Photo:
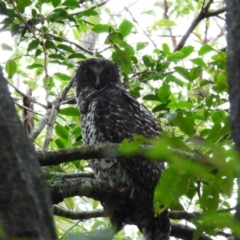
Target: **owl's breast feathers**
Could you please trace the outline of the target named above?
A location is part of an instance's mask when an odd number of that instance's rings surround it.
[[[129,94],[120,84],[113,84],[99,90],[95,90],[91,85],[83,89],[77,89],[77,100],[80,111],[82,130],[82,135],[84,144],[111,143],[119,143],[126,139],[132,139],[134,135],[142,135],[149,139],[159,136],[162,130],[160,124],[153,116],[150,111]],[[136,189],[138,193],[142,194],[143,200],[135,199],[135,212],[124,220],[125,223],[136,224],[143,233],[147,240],[168,239],[170,224],[167,211],[165,211],[157,217],[154,217],[153,206],[153,197],[154,189],[158,182],[164,169],[164,164],[161,162],[147,160],[143,157],[139,158],[122,158],[118,159],[92,159],[90,162],[97,176],[102,180],[109,183],[113,187],[117,188],[127,186]]]
[[[102,141],[114,143],[119,143],[125,138],[131,139],[134,135],[138,134],[143,135],[147,138],[151,138],[159,136],[161,129],[160,125],[156,119],[152,115],[148,109],[141,104],[127,92],[124,88],[117,86],[113,85],[111,88],[109,87],[104,88],[99,91],[92,89],[91,91],[85,90],[79,92],[78,99],[78,103],[80,106],[80,110],[82,122],[88,116],[88,120],[92,120],[94,125],[97,126],[104,136],[104,139],[100,140]]]

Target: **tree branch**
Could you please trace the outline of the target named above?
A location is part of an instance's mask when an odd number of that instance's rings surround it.
[[[108,206],[109,204],[112,209],[123,212],[125,208],[129,210],[129,206],[131,206],[132,202],[127,194],[111,188],[109,185],[95,179],[69,179],[59,178],[57,181],[55,178],[55,181],[50,183],[50,188],[51,190],[53,203],[57,204],[67,197],[80,196],[84,196],[92,198],[96,200],[100,201]],[[109,216],[109,212],[102,210],[95,211],[89,212],[75,212],[64,210],[58,207],[54,207],[54,213],[57,215],[74,219],[80,219],[82,220],[94,217],[104,217]],[[181,224],[172,224],[171,234],[170,235],[175,237],[180,238],[187,240],[192,240],[194,235],[195,229]],[[199,237],[199,240],[213,240],[209,237],[203,235]]]
[[[198,15],[194,20],[185,34],[180,41],[176,47],[174,51],[177,51],[181,49],[185,44],[188,38],[193,31],[200,22],[204,19],[209,17],[216,16],[219,14],[224,13],[226,10],[226,8],[222,8],[213,12],[210,12],[208,11],[210,6],[212,2],[212,0],[211,0],[205,5],[207,6],[203,7],[202,8]]]
[[[185,225],[179,224],[171,224],[171,230],[170,235],[175,237],[178,238],[186,240],[190,240],[195,239],[194,237],[194,233],[196,229],[190,227]],[[212,238],[203,235],[199,237],[198,240],[212,240]]]
[[[58,111],[61,103],[66,96],[68,91],[69,91],[73,84],[75,80],[73,77],[72,79],[68,84],[63,90],[59,97],[54,100],[56,101],[53,102],[51,111],[49,119],[47,126],[46,134],[43,147],[44,150],[48,150],[47,149],[51,140],[52,133],[55,121],[57,117]]]
[[[70,173],[54,172],[44,172],[44,177],[48,179],[53,177],[57,177],[72,178],[95,178],[95,176],[93,172],[78,172]]]
[[[118,158],[122,156],[131,158],[134,157],[147,157],[149,151],[151,151],[152,147],[146,146],[140,146],[137,152],[128,156],[122,153],[119,149],[119,144],[105,143],[101,144],[91,145],[86,145],[69,148],[63,149],[56,151],[37,151],[38,156],[41,166],[57,165],[62,163],[76,160],[98,158],[96,159],[107,158]],[[205,166],[216,168],[207,157],[198,153],[192,152],[188,152],[180,150],[174,149],[169,149],[172,153],[187,159],[193,159]],[[163,161],[161,158],[155,160]],[[168,159],[164,159],[164,161],[169,161]]]
[[[54,215],[63,217],[75,220],[80,220],[82,221],[87,220],[93,218],[103,217],[107,217],[109,216],[106,210],[105,212],[103,209],[90,211],[73,211],[67,210],[61,207],[55,205],[54,207],[53,205],[53,211]]]

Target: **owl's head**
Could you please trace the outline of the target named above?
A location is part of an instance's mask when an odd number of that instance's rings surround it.
[[[95,90],[100,90],[103,88],[111,85],[120,83],[120,77],[119,68],[118,64],[106,59],[102,59],[92,58],[81,62],[76,72],[76,77],[75,75],[77,89],[80,90],[84,88],[85,87],[89,87],[97,89]]]

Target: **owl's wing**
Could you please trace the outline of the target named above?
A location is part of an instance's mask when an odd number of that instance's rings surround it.
[[[134,135],[142,135],[148,138],[158,137],[161,131],[161,127],[158,121],[153,116],[150,111],[133,97],[123,88],[112,87],[104,90],[99,93],[97,104],[95,109],[96,123],[101,132],[102,136],[101,142],[121,143],[125,139],[132,139]],[[158,181],[164,168],[164,164],[160,162],[155,162],[142,158],[122,158],[120,161],[127,173],[138,187],[152,192]]]

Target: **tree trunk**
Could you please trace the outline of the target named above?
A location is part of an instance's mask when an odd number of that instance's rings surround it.
[[[232,135],[234,142],[235,146],[240,154],[240,0],[227,0],[227,28],[228,36],[227,34],[228,50],[227,48],[228,56],[228,73],[229,93],[230,109],[231,121]],[[236,219],[240,222],[240,174],[238,170],[238,197],[237,210],[235,215]],[[239,169],[240,167],[240,159],[239,161]]]
[[[7,82],[3,75],[1,67],[0,68],[0,154],[0,224],[1,228],[0,235],[0,239],[18,239],[21,237],[29,237],[32,239],[52,240],[57,238],[54,229],[51,203],[48,190],[42,174],[41,169],[36,156],[34,148],[27,135],[16,113],[13,102],[8,91]]]

